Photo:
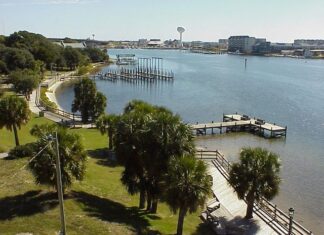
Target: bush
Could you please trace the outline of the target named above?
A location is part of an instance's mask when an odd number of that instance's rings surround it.
[[[47,109],[56,109],[58,108],[56,104],[54,102],[50,101],[46,95],[47,89],[45,88],[41,88],[41,93],[40,97],[41,103],[42,101],[44,106],[45,104],[46,108]]]
[[[8,158],[13,159],[29,157],[32,157],[34,152],[34,144],[32,143],[27,144],[14,147],[16,148],[11,149],[9,153],[8,154]]]

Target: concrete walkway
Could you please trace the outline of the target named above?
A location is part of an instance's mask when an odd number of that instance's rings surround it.
[[[62,120],[65,121],[69,121],[69,119],[56,114],[48,111],[45,111],[39,108],[36,104],[36,90],[34,90],[31,95],[30,98],[29,102],[28,102],[30,110],[32,111],[32,113],[39,115],[39,114],[42,110],[44,113],[44,117],[46,117],[48,119],[58,123],[62,122]]]
[[[254,214],[254,218],[249,220],[244,219],[246,213],[246,209],[247,205],[244,201],[239,199],[233,189],[228,183],[226,179],[214,165],[210,162],[208,165],[208,169],[209,173],[213,178],[213,184],[212,189],[217,198],[220,203],[221,207],[212,213],[214,216],[218,217],[220,222],[220,226],[215,226],[214,230],[216,230],[218,234],[227,234],[258,235],[265,235],[284,234],[284,231],[277,231],[272,228],[269,223],[267,223],[258,216],[259,215]]]

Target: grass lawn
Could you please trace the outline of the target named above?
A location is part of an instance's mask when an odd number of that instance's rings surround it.
[[[71,132],[77,132],[82,136],[84,144],[89,153],[86,176],[82,182],[75,182],[70,190],[65,194],[65,211],[68,234],[161,234],[175,234],[178,215],[173,215],[164,203],[159,203],[158,214],[150,214],[137,209],[138,196],[130,196],[120,182],[120,178],[123,168],[113,164],[102,154],[107,144],[107,137],[101,135],[96,129],[75,129]],[[33,177],[27,169],[22,170],[15,177],[11,176],[26,163],[28,159],[10,160],[0,159],[0,234],[13,234],[24,232],[30,232],[34,234],[54,234],[59,231],[60,224],[57,197],[51,188],[35,185]],[[200,225],[199,212],[185,217],[184,234],[212,234],[205,225]],[[29,129],[35,124],[50,122],[46,119],[33,117],[27,126],[23,126],[19,134],[22,144],[33,141],[33,137],[29,135]],[[14,146],[14,138],[12,133],[2,129],[0,133],[0,147],[8,150]]]

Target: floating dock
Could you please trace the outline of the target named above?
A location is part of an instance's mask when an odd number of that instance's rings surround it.
[[[269,138],[282,137],[286,137],[287,133],[287,126],[285,127],[280,126],[273,123],[266,122],[265,120],[253,117],[253,118],[246,115],[242,115],[235,113],[237,114],[223,114],[223,122],[200,123],[192,124],[191,127],[194,131],[197,136],[201,135],[214,134],[218,133],[239,132],[241,131],[253,133],[261,136]]]

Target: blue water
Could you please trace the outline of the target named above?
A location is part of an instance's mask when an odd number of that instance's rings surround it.
[[[280,193],[274,201],[281,209],[286,210],[290,207],[294,207],[296,211],[296,219],[318,234],[324,230],[324,137],[324,61],[285,58],[261,57],[249,57],[225,55],[210,55],[194,54],[186,52],[163,50],[110,50],[109,54],[113,56],[119,53],[132,53],[139,57],[164,57],[164,68],[175,72],[175,78],[174,82],[139,82],[135,83],[123,81],[112,82],[108,81],[96,81],[98,89],[106,95],[108,99],[107,113],[121,113],[126,103],[133,99],[142,99],[151,103],[165,106],[177,113],[187,122],[208,122],[214,120],[221,120],[223,113],[229,113],[238,112],[265,119],[283,126],[288,126],[288,134],[286,139],[274,140],[267,140],[248,134],[224,135],[220,136],[199,138],[197,144],[205,147],[216,148],[224,152],[229,159],[237,160],[239,149],[243,146],[261,146],[280,154],[282,163],[282,176],[283,180]],[[58,102],[65,110],[70,110],[74,95],[72,86],[64,86],[57,93]],[[245,69],[244,62],[247,57],[247,66]],[[114,65],[108,69],[115,69]]]

